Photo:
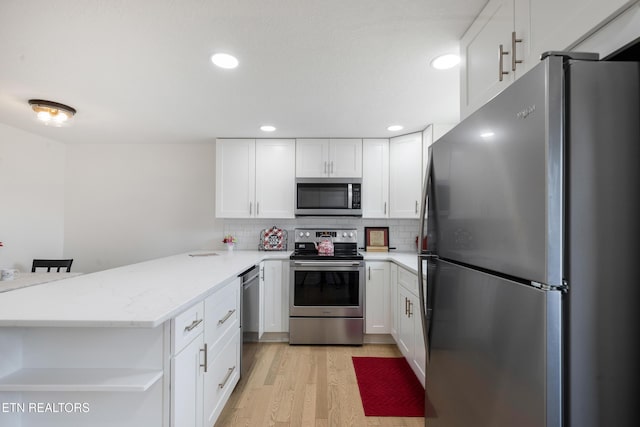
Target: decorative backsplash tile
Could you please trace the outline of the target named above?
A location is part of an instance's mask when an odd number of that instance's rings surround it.
[[[288,249],[293,249],[293,232],[295,228],[308,227],[320,227],[335,228],[344,227],[358,229],[358,247],[364,247],[364,227],[389,227],[389,247],[395,247],[398,252],[416,252],[415,242],[418,231],[419,221],[415,219],[385,219],[337,218],[326,217],[328,218],[304,218],[272,220],[238,219],[225,219],[222,233],[219,240],[225,235],[230,234],[237,238],[236,247],[240,250],[258,250],[260,232],[264,229],[275,226],[288,230]]]

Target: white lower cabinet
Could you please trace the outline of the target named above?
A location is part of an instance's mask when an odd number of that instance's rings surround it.
[[[423,386],[425,383],[426,354],[422,329],[422,321],[420,315],[420,309],[418,291],[418,280],[417,275],[401,267],[398,267],[397,282],[397,298],[396,305],[397,325],[396,342],[399,348]]]
[[[387,334],[391,332],[390,298],[390,267],[388,262],[366,262],[366,269],[365,306],[365,333],[370,334]]]
[[[288,324],[289,312],[288,308],[289,298],[289,291],[288,287],[289,279],[289,262],[278,260],[264,260],[260,266],[260,290],[262,294],[261,301],[263,328],[265,333],[283,333],[288,332]]]
[[[171,363],[171,427],[194,427],[213,426],[239,379],[240,355],[240,308],[241,286],[240,279],[234,279],[200,302],[174,319],[172,331],[173,336],[172,341],[176,342],[175,336],[184,335],[183,329],[201,330],[200,334],[193,338],[184,348],[175,350]],[[183,317],[191,318],[202,310],[198,307],[203,307],[203,323],[194,318],[190,324],[188,320],[180,321]]]
[[[397,343],[398,339],[398,303],[397,305],[398,297],[398,285],[397,281],[398,273],[398,266],[394,263],[390,263],[390,311],[391,320],[390,327],[392,336]]]
[[[209,358],[207,371],[204,374],[204,426],[209,427],[214,425],[223,408],[239,379],[240,373],[240,331],[239,328],[222,340],[221,346],[208,354],[206,358]]]
[[[204,347],[204,339],[202,333],[173,358],[171,366],[171,390],[172,394],[171,411],[171,425],[175,427],[180,427],[203,426],[202,422],[203,412],[202,408],[203,402],[203,367],[201,361],[201,352]]]

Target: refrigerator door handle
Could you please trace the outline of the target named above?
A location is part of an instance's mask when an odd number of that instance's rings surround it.
[[[429,149],[423,191],[420,209],[419,232],[419,236],[417,244],[418,258],[418,281],[420,310],[420,314],[422,326],[422,332],[426,349],[427,359],[428,361],[429,350],[430,346],[428,341],[427,326],[426,294],[424,287],[424,280],[423,261],[435,255],[429,255],[424,252],[423,247],[424,238],[427,233],[425,231],[427,208],[431,185],[432,165],[432,150]]]

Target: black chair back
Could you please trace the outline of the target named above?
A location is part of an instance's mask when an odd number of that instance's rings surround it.
[[[55,271],[60,272],[62,268],[66,268],[66,272],[70,272],[71,266],[74,259],[62,259],[58,260],[42,259],[34,259],[32,265],[32,272],[36,272],[36,268],[47,268],[47,272],[51,272],[52,268],[58,269]]]

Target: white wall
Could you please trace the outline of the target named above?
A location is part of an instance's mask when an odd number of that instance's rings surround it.
[[[20,269],[22,271],[30,271],[33,258],[61,258],[63,254],[64,212],[64,190],[65,146],[61,143],[2,124],[0,124],[0,240],[6,245],[0,249],[0,266]]]
[[[217,243],[223,232],[216,228],[214,203],[215,197],[215,143],[152,144],[67,144],[65,224],[65,253],[75,258],[73,271],[91,272],[201,248],[221,247]]]

